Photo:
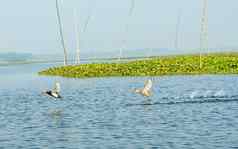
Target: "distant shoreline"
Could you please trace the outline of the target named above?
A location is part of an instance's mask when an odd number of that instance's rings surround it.
[[[151,76],[174,75],[188,75],[211,74],[238,74],[238,53],[214,53],[212,54],[203,54],[201,60],[202,64],[200,69],[200,57],[198,54],[188,55],[166,56],[157,57],[153,57],[149,59],[139,60],[134,60],[126,62],[118,63],[114,62],[110,63],[101,63],[85,64],[66,66],[56,67],[45,70],[39,72],[40,75],[57,76],[76,78],[102,77],[133,76]]]
[[[63,65],[63,60],[40,60],[36,61],[32,60],[33,61],[29,60],[31,61],[0,61],[0,66],[4,66],[19,65],[32,64],[36,64],[53,63],[62,63]],[[82,59],[81,61],[84,63],[91,63],[107,61],[115,61],[119,58],[91,58],[87,59]],[[124,57],[126,58],[121,58],[122,61],[125,61],[139,59],[143,59],[143,57]],[[69,60],[70,63],[73,64],[75,63],[75,60]]]

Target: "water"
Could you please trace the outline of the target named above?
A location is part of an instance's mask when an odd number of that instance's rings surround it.
[[[154,85],[152,97],[147,98],[131,93],[132,89],[143,86],[143,82],[149,77],[102,78],[82,79],[68,79],[57,77],[40,77],[35,72],[50,66],[50,64],[31,64],[19,66],[0,67],[0,148],[64,148],[68,149],[83,148],[144,148],[148,149],[155,148],[196,148],[200,149],[219,148],[238,148],[238,94],[237,89],[238,79],[238,75],[222,76],[205,75],[203,76],[178,76],[156,77],[152,78]],[[49,97],[41,95],[41,91],[51,88],[55,81],[61,82],[63,100],[56,101]]]

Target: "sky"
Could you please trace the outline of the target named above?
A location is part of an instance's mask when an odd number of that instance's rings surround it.
[[[179,28],[178,43],[179,49],[187,50],[191,50],[199,48],[200,42],[200,26],[202,11],[202,0],[135,0],[135,5],[133,13],[129,16],[129,12],[131,0],[60,0],[60,9],[63,26],[63,31],[66,42],[66,46],[70,53],[74,53],[76,48],[76,39],[75,24],[77,24],[80,31],[79,34],[80,48],[82,53],[99,52],[117,52],[119,48],[132,49],[145,49],[149,48],[158,49],[162,48],[173,49],[175,37],[177,20],[180,11],[181,17]],[[60,43],[59,31],[56,14],[55,0],[1,0],[0,11],[0,52],[7,52],[11,51],[22,52],[29,52],[37,54],[44,54],[63,53],[62,47]],[[238,21],[237,17],[238,13],[238,0],[208,0],[208,47],[211,49],[238,49],[237,34],[238,36]],[[85,32],[81,32],[83,27],[89,14],[91,14],[91,18]],[[74,16],[75,9],[77,11],[76,20]],[[128,24],[128,32],[125,31],[126,24]],[[127,41],[123,44],[123,40]]]

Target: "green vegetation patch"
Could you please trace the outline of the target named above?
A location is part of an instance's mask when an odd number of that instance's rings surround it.
[[[79,65],[69,66],[50,68],[46,70],[39,72],[40,75],[47,75],[69,77],[77,78],[90,77],[96,77],[119,76],[152,76],[169,75],[206,74],[238,74],[238,54],[234,53],[227,54],[223,53],[218,54],[206,54],[202,55],[201,60],[202,64],[200,68],[200,55],[186,55],[172,56],[154,57],[149,59],[143,60],[137,60],[128,62],[116,63],[105,63],[83,64]]]

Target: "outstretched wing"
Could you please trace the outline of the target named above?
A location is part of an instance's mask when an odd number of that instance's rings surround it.
[[[150,79],[145,82],[144,90],[149,91],[151,90],[152,86],[152,81]]]
[[[58,82],[56,82],[54,87],[53,92],[55,92],[59,93],[60,91],[60,83]]]

